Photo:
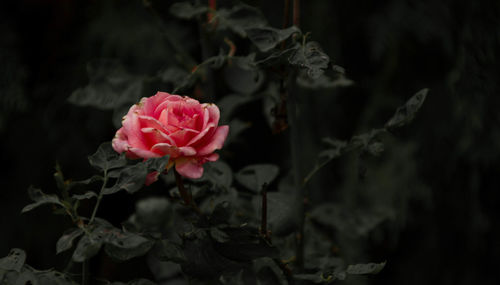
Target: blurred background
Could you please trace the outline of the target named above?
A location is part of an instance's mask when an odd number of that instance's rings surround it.
[[[378,157],[348,155],[330,163],[312,179],[310,185],[312,202],[339,201],[355,207],[374,203],[391,213],[371,231],[358,236],[339,236],[340,251],[350,260],[362,262],[387,260],[387,266],[381,273],[358,281],[368,284],[500,284],[500,277],[496,271],[500,262],[500,184],[499,180],[500,158],[500,1],[433,1],[429,0],[345,1],[316,1],[301,1],[301,29],[321,45],[334,64],[344,67],[354,85],[335,89],[298,91],[297,99],[300,112],[298,127],[301,139],[301,166],[305,171],[313,166],[318,152],[322,150],[321,137],[347,138],[382,126],[395,110],[421,88],[430,88],[427,98],[413,123],[384,138],[384,152]],[[183,49],[201,62],[196,23],[177,21],[167,12],[172,1],[151,1],[153,12],[140,1],[19,0],[1,2],[0,7],[0,145],[2,163],[0,201],[0,256],[7,255],[10,248],[17,247],[27,250],[29,264],[39,269],[64,268],[67,256],[55,256],[55,242],[70,223],[66,217],[52,215],[49,206],[21,215],[20,211],[29,201],[26,190],[31,184],[51,194],[56,190],[52,175],[57,161],[68,179],[85,179],[94,173],[87,162],[87,155],[92,154],[101,142],[111,140],[116,130],[113,111],[73,105],[66,100],[76,90],[88,85],[87,65],[95,61],[105,59],[120,63],[130,80],[152,76],[174,64],[169,37],[175,37]],[[288,168],[288,131],[274,136],[262,112],[261,103],[257,102],[244,107],[242,117],[253,124],[242,133],[240,141],[229,145],[225,155],[226,161],[236,170],[250,163],[269,162]],[[112,199],[105,199],[101,214],[117,225],[132,213],[138,196],[161,191],[161,185],[156,184],[136,195],[119,194]],[[261,9],[273,27],[281,27],[283,4],[279,1],[254,1],[244,1]],[[117,279],[138,278],[126,268],[133,268],[148,278],[147,266],[137,260],[120,266]],[[144,96],[150,96],[163,85],[151,81],[141,89]],[[225,88],[218,88],[212,102],[224,96]],[[112,269],[95,267],[94,271],[104,273]],[[219,6],[231,5],[234,1],[218,1]],[[82,204],[82,211],[90,212],[89,205]]]

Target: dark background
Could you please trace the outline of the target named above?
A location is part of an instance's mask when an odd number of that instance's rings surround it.
[[[385,152],[378,158],[346,157],[329,164],[312,180],[312,200],[336,199],[350,203],[377,203],[391,209],[394,216],[365,238],[341,241],[345,255],[362,262],[388,260],[387,266],[380,274],[361,281],[376,284],[498,284],[500,280],[497,270],[500,263],[499,185],[500,157],[500,71],[500,2],[496,1],[302,1],[301,30],[312,32],[311,37],[320,43],[333,62],[345,68],[354,86],[333,90],[300,92],[299,104],[304,110],[299,117],[304,169],[310,168],[321,146],[320,138],[328,136],[346,139],[355,134],[381,126],[405,100],[421,88],[431,88],[427,99],[414,122],[386,139]],[[66,100],[72,92],[88,83],[86,62],[101,58],[120,59],[133,73],[150,75],[171,64],[170,50],[158,22],[175,25],[168,12],[169,3],[152,2],[161,19],[154,18],[140,1],[65,1],[21,0],[2,2],[0,10],[0,144],[2,164],[0,199],[0,256],[6,256],[10,248],[17,247],[27,250],[29,264],[37,268],[64,267],[65,258],[55,255],[55,242],[70,222],[61,216],[53,216],[47,207],[21,216],[20,211],[29,201],[25,190],[32,185],[54,193],[53,170],[57,160],[68,178],[83,179],[92,173],[85,159],[101,142],[110,140],[116,130],[111,120],[112,112],[71,105]],[[236,169],[253,162],[270,162],[287,166],[286,133],[274,137],[262,118],[254,116],[254,125],[243,134],[246,142],[229,148],[228,162]],[[105,200],[102,213],[115,223],[121,222],[132,213],[136,196],[121,194],[112,200]],[[281,1],[248,1],[260,7],[273,26],[281,27]],[[190,26],[175,26],[187,50],[196,50],[197,35],[190,34]],[[162,186],[156,185],[145,192],[158,190]],[[91,211],[85,203],[81,211]],[[249,105],[259,111],[260,106]]]

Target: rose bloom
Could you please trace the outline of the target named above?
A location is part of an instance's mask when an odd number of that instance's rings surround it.
[[[175,164],[175,168],[182,176],[190,178],[200,178],[203,173],[203,164],[208,161],[216,161],[219,157],[215,150],[222,148],[229,131],[229,125],[218,126],[220,114],[218,107],[213,104],[200,104],[197,100],[184,96],[174,95],[164,92],[157,92],[155,96],[142,98],[140,102],[132,106],[122,121],[122,126],[117,132],[112,142],[113,149],[119,153],[126,152],[127,158],[141,158],[145,159],[170,155],[170,159],[167,170]],[[156,181],[158,173],[149,174],[146,185]]]

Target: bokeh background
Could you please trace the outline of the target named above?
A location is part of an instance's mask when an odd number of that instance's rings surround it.
[[[310,184],[312,202],[340,201],[353,207],[373,203],[390,210],[391,216],[363,237],[341,239],[340,250],[350,259],[363,262],[388,260],[386,268],[378,275],[355,281],[370,284],[499,284],[500,244],[500,186],[498,174],[500,167],[500,1],[436,1],[432,0],[342,1],[302,1],[301,30],[308,31],[335,63],[345,68],[347,77],[356,83],[352,86],[328,90],[300,91],[298,96],[302,169],[310,169],[322,147],[321,137],[334,137],[344,139],[383,125],[397,107],[422,88],[430,88],[427,99],[414,121],[384,139],[385,151],[378,158],[348,155],[329,164],[314,177]],[[57,161],[68,178],[83,179],[93,174],[86,158],[102,142],[111,140],[116,130],[112,120],[113,112],[72,105],[66,101],[73,91],[88,84],[87,63],[104,58],[118,61],[134,76],[151,76],[173,64],[168,37],[175,37],[184,49],[200,60],[197,26],[175,20],[167,11],[172,1],[151,1],[157,15],[151,13],[141,1],[115,1],[20,0],[2,1],[0,11],[0,144],[2,163],[0,201],[0,256],[5,256],[13,246],[25,249],[28,254],[28,263],[36,268],[64,268],[67,256],[55,256],[55,243],[69,223],[65,217],[52,215],[49,207],[21,215],[20,210],[29,202],[26,191],[30,184],[52,193],[56,190],[52,175]],[[258,102],[247,105],[241,114],[253,125],[241,134],[241,142],[228,146],[226,157],[235,170],[255,162],[272,162],[286,168],[289,163],[287,132],[273,136],[262,113],[262,106]],[[105,200],[101,214],[118,224],[132,214],[137,196],[160,191],[161,185],[155,185],[136,195],[121,194]],[[147,267],[138,260],[120,265],[94,265],[93,272],[114,272],[118,279],[136,278],[135,272],[149,278]],[[281,27],[282,1],[244,1],[260,8],[274,27]],[[152,95],[158,85],[152,84],[144,89],[144,95]],[[219,1],[219,5],[231,5],[232,1]],[[226,94],[214,94],[212,99],[216,100]],[[90,211],[89,205],[83,204],[82,211]]]

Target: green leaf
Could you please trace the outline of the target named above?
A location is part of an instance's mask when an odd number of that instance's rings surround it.
[[[16,248],[14,248],[10,250],[9,255],[5,257],[0,259],[0,269],[4,270],[20,272],[25,262],[26,258],[26,254],[23,250]]]
[[[182,247],[186,261],[181,264],[182,269],[184,273],[197,278],[209,279],[214,278],[218,278],[222,272],[237,270],[243,266],[248,266],[244,263],[234,261],[222,255],[215,249],[213,240],[203,232],[201,232],[195,236],[197,237],[189,237],[184,239]]]
[[[355,238],[366,235],[382,222],[392,216],[391,212],[383,209],[373,210],[348,209],[339,204],[325,203],[313,209],[310,214],[311,219],[320,224],[335,229],[340,233],[349,237]]]
[[[157,244],[154,249],[155,256],[160,260],[163,261],[171,261],[177,263],[182,263],[186,261],[186,258],[184,254],[183,250],[181,246],[168,240],[164,239],[157,243]]]
[[[129,220],[133,225],[141,231],[152,232],[160,232],[165,230],[167,224],[172,218],[172,208],[170,203],[167,198],[163,197],[150,197],[143,199],[139,200],[136,204],[136,212]]]
[[[121,65],[114,61],[104,60],[92,62],[87,65],[87,71],[89,78],[89,83],[86,87],[75,90],[68,99],[70,103],[81,106],[91,106],[103,110],[108,110],[115,109],[123,105],[128,105],[139,100],[141,96],[143,88],[143,78],[130,75]]]
[[[317,78],[321,76],[324,72],[327,67],[330,60],[328,56],[322,50],[318,43],[314,42],[308,42],[298,49],[289,57],[289,61],[292,65],[296,65],[301,68],[307,69],[307,74],[312,78]]]
[[[264,184],[270,184],[277,176],[279,172],[279,167],[275,165],[269,164],[256,164],[247,166],[242,169],[235,175],[235,179],[241,184],[247,188],[256,192],[260,192]]]
[[[197,5],[195,6],[190,3],[186,2],[177,2],[179,3],[174,3],[170,8],[170,14],[171,14],[176,17],[182,19],[191,19],[197,16],[205,13],[209,11],[209,7]]]
[[[169,155],[161,157],[155,158],[151,158],[141,162],[120,169],[118,173],[114,172],[113,176],[117,175],[118,177],[116,182],[113,186],[104,188],[102,194],[107,195],[115,193],[123,189],[130,193],[133,193],[141,189],[144,185],[148,174],[154,172],[159,172],[156,174],[160,174],[165,168],[169,160]]]
[[[399,107],[394,115],[384,126],[388,129],[392,129],[403,126],[411,122],[414,118],[417,112],[420,108],[425,100],[429,89],[426,88],[419,91],[408,100],[404,105]]]
[[[73,228],[68,230],[59,238],[59,239],[56,244],[56,253],[58,254],[67,250],[71,248],[73,245],[74,240],[83,234],[83,230],[80,228]]]
[[[124,155],[119,155],[112,147],[110,142],[106,142],[101,144],[96,152],[92,155],[88,157],[89,163],[98,170],[107,171],[111,169],[123,167],[128,163]]]
[[[95,175],[90,178],[84,180],[76,181],[70,181],[68,186],[68,190],[70,190],[74,187],[82,185],[88,185],[98,181],[102,181],[103,179],[103,177],[99,175]]]
[[[89,191],[88,191],[83,194],[75,194],[71,196],[73,199],[80,200],[95,198],[99,197],[98,196],[95,192]]]
[[[272,49],[281,42],[285,40],[295,33],[299,33],[301,30],[294,26],[284,29],[277,29],[269,27],[259,27],[247,29],[246,32],[248,37],[257,48],[262,52],[266,52]]]
[[[230,9],[218,9],[217,16],[219,20],[218,29],[229,29],[235,33],[242,37],[247,37],[247,30],[253,28],[262,27],[268,24],[266,19],[259,9],[245,4],[239,4],[234,6]]]
[[[386,263],[385,261],[381,263],[373,263],[363,264],[349,265],[346,271],[349,274],[355,275],[372,274],[377,274],[385,267]]]
[[[251,126],[251,122],[245,122],[239,119],[234,119],[229,122],[230,131],[226,140],[225,144],[228,145],[234,142],[239,140],[239,135]]]
[[[204,173],[202,181],[208,181],[216,186],[221,186],[227,189],[232,185],[233,178],[233,174],[230,166],[226,163],[220,160],[206,164]]]
[[[102,193],[105,195],[113,194],[123,189],[130,193],[133,193],[139,190],[144,186],[146,179],[148,173],[147,168],[143,163],[137,163],[137,164],[127,167],[121,170],[118,178],[116,183],[111,187],[104,188]]]
[[[115,228],[106,235],[105,244],[104,249],[108,256],[118,260],[123,261],[146,254],[151,248],[154,244],[153,242],[137,234],[126,232],[121,231]]]
[[[298,224],[298,216],[296,212],[297,207],[294,207],[295,203],[295,196],[287,193],[275,192],[267,192],[267,203],[268,219],[269,229],[272,231],[273,235],[283,236],[288,234],[295,230]],[[258,200],[261,200],[260,196]]]
[[[56,195],[48,194],[43,193],[41,190],[30,186],[28,190],[28,194],[29,196],[35,203],[30,204],[24,207],[21,212],[24,213],[30,211],[39,206],[46,204],[55,204],[64,207],[64,206],[60,200]]]
[[[234,261],[246,262],[258,258],[264,257],[279,258],[279,252],[277,248],[271,245],[261,237],[260,232],[255,228],[247,226],[229,226],[227,227],[219,227],[219,230],[223,231],[227,240],[222,243],[216,243],[215,246],[216,250],[222,255]]]
[[[57,271],[52,270],[48,271],[36,272],[35,275],[39,285],[77,285],[77,283],[73,281],[70,277],[63,273]],[[21,283],[24,284],[26,283]]]
[[[99,235],[96,231],[89,235],[85,235],[80,239],[72,256],[72,260],[76,262],[82,262],[96,255],[99,251],[103,243],[104,239],[104,234],[102,231]]]
[[[156,171],[157,172],[163,172],[166,168],[167,165],[169,161],[170,155],[165,156],[153,158],[150,158],[143,162],[147,169],[148,173]]]

